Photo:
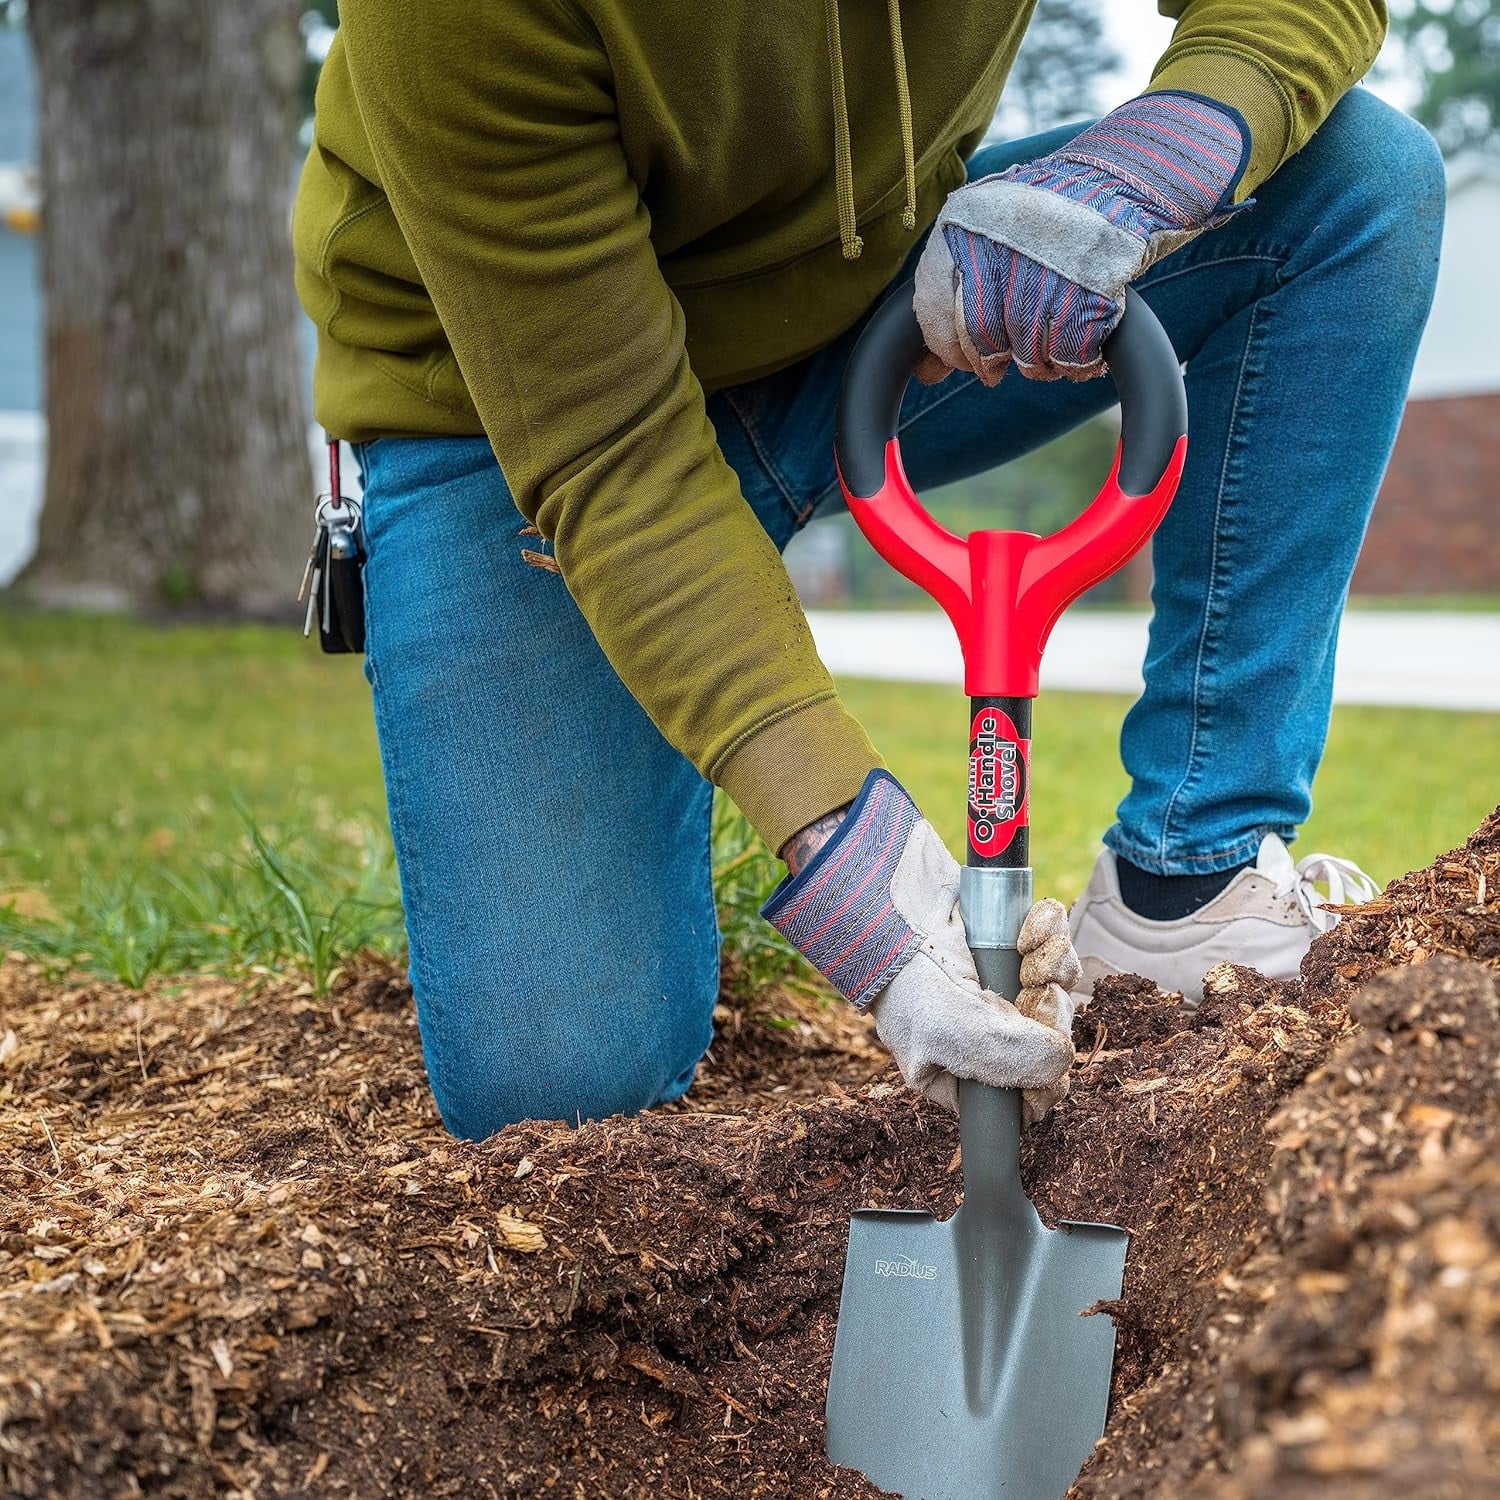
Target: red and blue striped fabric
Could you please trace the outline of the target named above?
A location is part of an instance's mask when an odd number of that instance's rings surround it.
[[[1142,264],[1149,263],[1151,242],[1158,235],[1186,237],[1227,216],[1248,155],[1248,131],[1236,112],[1192,94],[1162,92],[1141,96],[1116,109],[1053,154],[1002,173],[999,179],[1044,189],[1081,204],[1142,241]],[[963,284],[965,323],[982,354],[1010,352],[1023,367],[1054,365],[1093,366],[1121,311],[1112,298],[1084,288],[1007,245],[953,224],[943,234]]]
[[[799,873],[782,881],[761,912],[855,1006],[865,1008],[908,960],[923,940],[893,905],[892,880],[911,832],[922,816],[901,785],[885,771],[872,771],[837,832]]]

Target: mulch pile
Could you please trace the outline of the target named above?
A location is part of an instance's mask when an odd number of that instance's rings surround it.
[[[17,956],[0,968],[0,1493],[22,1497],[383,1496],[851,1500],[877,1492],[823,1460],[821,1416],[849,1212],[867,1203],[952,1211],[959,1182],[953,1121],[896,1086],[859,1019],[792,994],[723,1005],[715,1051],[685,1107],[581,1128],[525,1124],[477,1146],[446,1139],[427,1096],[405,980],[374,964],[350,972],[330,1002],[280,983],[51,986]],[[1468,1496],[1493,1492],[1500,1436],[1500,810],[1460,849],[1396,883],[1316,945],[1297,984],[1222,965],[1196,1014],[1139,980],[1107,983],[1080,1021],[1073,1093],[1026,1142],[1027,1184],[1046,1218],[1109,1219],[1132,1229],[1110,1429],[1075,1490],[1080,1496]]]

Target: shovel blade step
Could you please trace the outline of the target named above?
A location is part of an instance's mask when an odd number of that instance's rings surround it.
[[[876,1486],[916,1500],[1060,1500],[1104,1431],[1115,1342],[1114,1322],[1106,1315],[1080,1316],[1092,1304],[1120,1296],[1128,1235],[1114,1226],[1069,1224],[1047,1231],[1029,1204],[1002,1216],[963,1207],[948,1222],[910,1211],[863,1211],[853,1217],[827,1405],[827,1453],[833,1463],[862,1471]]]

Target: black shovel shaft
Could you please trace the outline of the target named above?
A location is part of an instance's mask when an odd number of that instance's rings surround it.
[[[979,697],[970,700],[967,866],[961,884],[965,923],[980,982],[987,990],[1013,1001],[1019,992],[1021,956],[1014,942],[1032,895],[1029,862],[1029,797],[1032,700],[1018,697]],[[1020,1092],[963,1079],[960,1085],[960,1123],[966,1203],[994,1214],[1022,1214],[1028,1208],[1017,1171],[1023,1107]]]

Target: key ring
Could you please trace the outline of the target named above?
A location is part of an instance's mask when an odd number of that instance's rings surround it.
[[[319,496],[315,502],[314,518],[315,526],[321,528],[346,527],[351,530],[358,530],[362,517],[362,508],[356,500],[342,495],[324,494]]]

